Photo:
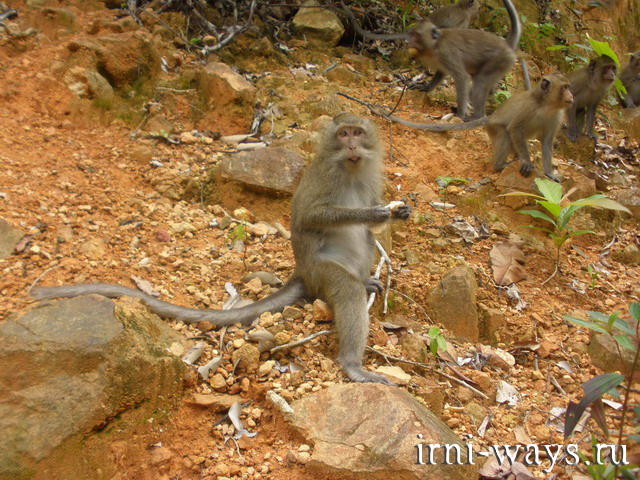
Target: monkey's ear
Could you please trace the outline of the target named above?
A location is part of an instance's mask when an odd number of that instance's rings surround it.
[[[593,73],[595,70],[596,64],[596,60],[591,60],[588,66],[588,69],[590,73]]]
[[[440,29],[434,26],[431,30],[431,35],[432,39],[437,41],[442,35],[442,33]]]
[[[551,81],[545,78],[543,78],[541,82],[541,89],[543,92],[548,93],[549,90],[551,85]]]

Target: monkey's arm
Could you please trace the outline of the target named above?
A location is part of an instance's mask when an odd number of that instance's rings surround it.
[[[595,102],[587,108],[585,121],[587,129],[587,136],[596,142],[598,139],[598,137],[593,130],[594,125],[595,121],[595,117],[597,106],[599,102]]]
[[[533,165],[531,162],[528,147],[527,140],[521,128],[519,127],[512,127],[509,132],[513,147],[517,154],[518,159],[520,162],[520,173],[525,177],[530,176],[533,170]]]
[[[309,208],[306,214],[301,220],[301,227],[305,229],[325,228],[342,225],[364,223],[382,223],[391,217],[392,213],[390,208],[382,205],[360,208],[351,208],[339,206],[327,205],[323,205]]]

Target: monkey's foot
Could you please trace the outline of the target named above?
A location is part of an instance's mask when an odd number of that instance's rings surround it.
[[[380,295],[384,292],[384,284],[374,277],[369,277],[364,283],[365,289],[368,294],[374,293]]]
[[[567,134],[567,138],[571,141],[575,143],[577,140],[578,134],[574,132],[568,131]]]
[[[343,365],[343,369],[347,375],[353,382],[366,383],[379,383],[390,386],[394,386],[396,385],[385,377],[365,370],[361,367],[344,367]]]
[[[591,132],[587,134],[587,137],[594,141],[595,142],[597,142],[599,138],[598,135],[593,132]]]
[[[521,175],[524,177],[529,177],[533,171],[533,164],[530,162],[522,162],[519,170]]]
[[[545,176],[550,179],[554,181],[554,182],[561,183],[562,181],[559,177],[552,173],[545,173]]]

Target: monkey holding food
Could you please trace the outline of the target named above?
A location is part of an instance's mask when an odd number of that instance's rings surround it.
[[[188,323],[208,321],[220,326],[241,322],[247,324],[266,311],[277,311],[305,296],[317,297],[327,302],[333,311],[339,339],[338,362],[351,381],[391,384],[385,377],[365,370],[362,363],[368,332],[367,292],[380,292],[383,284],[369,275],[373,257],[374,239],[368,227],[385,222],[392,218],[409,219],[411,207],[404,205],[394,208],[382,205],[383,161],[377,129],[371,121],[343,112],[330,121],[322,134],[314,161],[308,166],[292,201],[291,241],[296,262],[296,268],[290,280],[279,291],[260,301],[238,309],[222,310],[202,310],[177,306],[157,299],[142,292],[113,284],[89,284],[52,287],[35,287],[30,293],[39,299],[70,297],[86,294],[100,294],[108,297],[131,296],[141,298],[154,313]]]

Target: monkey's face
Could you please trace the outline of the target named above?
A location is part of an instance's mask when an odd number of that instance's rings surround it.
[[[570,107],[573,103],[574,99],[573,95],[571,91],[571,87],[569,81],[560,85],[560,91],[559,95],[560,99],[560,103],[562,104],[562,108],[566,108]]]
[[[432,23],[428,21],[423,21],[414,27],[414,29],[409,33],[408,48],[409,46],[408,53],[414,57],[428,57],[432,56],[432,51],[441,35],[441,30]]]
[[[601,66],[600,71],[600,78],[602,82],[606,84],[611,83],[615,80],[616,76],[617,66],[613,63],[606,63]]]
[[[340,156],[350,164],[356,165],[360,162],[361,158],[365,156],[367,148],[366,147],[367,137],[365,129],[360,126],[340,125],[336,132],[337,145],[343,155]]]

